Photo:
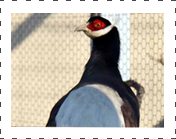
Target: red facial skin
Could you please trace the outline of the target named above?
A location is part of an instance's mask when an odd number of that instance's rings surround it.
[[[97,20],[94,21],[89,23],[87,27],[88,28],[92,31],[97,31],[101,29],[103,29],[107,26],[106,25],[103,21],[97,19]]]

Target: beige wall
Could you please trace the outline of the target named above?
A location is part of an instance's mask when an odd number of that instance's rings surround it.
[[[34,31],[12,50],[11,59],[11,75],[12,77],[11,104],[12,117],[11,121],[13,126],[45,126],[49,116],[49,113],[54,104],[78,82],[84,69],[84,66],[88,59],[90,54],[90,40],[82,33],[77,33],[73,32],[76,26],[86,22],[89,17],[89,14],[52,14],[46,18],[39,28],[35,28]],[[163,66],[150,58],[151,56],[157,59],[163,54],[164,46],[164,38],[163,34],[164,28],[163,21],[163,14],[131,14],[131,27],[130,29],[131,33],[130,38],[131,36],[130,64],[131,78],[135,79],[145,87],[146,91],[141,109],[141,127],[151,127],[161,120],[164,114],[164,82],[163,75],[164,77]],[[20,24],[33,14],[12,14],[12,32],[15,32]],[[21,32],[25,32],[26,28],[22,28]]]
[[[18,46],[12,50],[11,58],[12,90],[12,111],[12,126],[44,126],[48,119],[50,110],[60,97],[61,97],[73,87],[79,80],[83,71],[85,62],[88,60],[90,51],[90,39],[81,33],[75,33],[74,30],[76,26],[85,22],[89,18],[89,14],[52,14],[45,20],[41,27],[37,29],[33,32]],[[22,22],[23,14],[12,14],[12,31]],[[27,17],[27,14],[23,15]]]
[[[141,126],[144,127],[151,127],[155,125],[164,117],[164,65],[163,65],[156,60],[163,58],[164,58],[164,14],[131,14],[131,36],[130,34],[131,40],[131,47],[130,51],[131,53],[130,57],[131,69],[130,67],[131,74],[131,78],[136,80],[140,83],[142,84],[145,89],[145,94],[142,101],[141,112]]]

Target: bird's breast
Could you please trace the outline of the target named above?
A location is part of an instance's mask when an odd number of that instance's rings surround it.
[[[91,85],[87,85],[74,90],[70,93],[62,105],[56,116],[55,120],[56,122],[56,126],[63,126],[82,127],[125,127],[125,124],[123,116],[121,109],[123,102],[118,93],[114,90],[107,86],[99,84],[93,84]]]
[[[125,127],[125,124],[123,114],[121,110],[122,104],[123,106],[123,101],[119,95],[118,92],[111,88],[107,86],[99,84],[95,84],[91,85],[88,85],[95,88],[99,90],[108,97],[114,106],[118,115],[120,119],[121,125],[123,127]]]

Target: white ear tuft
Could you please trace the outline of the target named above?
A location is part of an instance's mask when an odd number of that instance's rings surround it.
[[[112,25],[115,26],[117,24],[119,24],[117,23],[121,20],[120,19],[116,19],[113,23]]]

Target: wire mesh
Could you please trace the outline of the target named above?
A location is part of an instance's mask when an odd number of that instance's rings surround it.
[[[82,14],[44,14],[16,14],[12,14],[12,26],[12,33],[16,36],[14,40],[12,37],[12,42],[15,42],[12,50],[11,59],[11,96],[11,105],[11,126],[45,126],[49,116],[52,107],[61,97],[77,84],[82,74],[85,65],[90,55],[90,39],[82,33],[73,33],[75,27],[86,22],[91,15],[86,13]],[[101,15],[112,21],[119,19],[117,26],[120,33],[122,43],[121,48],[120,68],[124,81],[130,78],[136,80],[144,86],[146,92],[142,102],[141,111],[141,127],[151,127],[157,124],[164,117],[164,78],[163,65],[156,60],[163,54],[164,48],[164,35],[163,14],[108,14],[104,13]],[[36,22],[38,26],[34,26]],[[24,32],[28,32],[26,36]]]
[[[89,14],[52,14],[44,20],[39,28],[35,28],[28,37],[23,40],[20,45],[17,45],[12,51],[11,59],[12,83],[12,95],[11,99],[12,103],[12,109],[11,107],[12,114],[11,118],[12,122],[12,126],[44,126],[48,119],[51,109],[56,102],[78,82],[84,69],[84,66],[89,57],[90,53],[90,39],[81,33],[74,33],[74,29],[78,24],[82,24],[89,18]],[[12,26],[19,26],[23,23],[21,17],[23,18],[23,14],[16,14],[12,16]],[[20,29],[17,28],[12,30],[15,34],[15,30],[20,30],[20,32],[24,32],[34,24],[32,24],[27,26]],[[34,23],[41,19],[39,17],[34,19]],[[28,15],[27,19],[29,18],[34,15]],[[42,18],[43,16],[42,14],[38,15]]]
[[[164,14],[160,14],[154,13],[156,14],[131,14],[131,18],[130,19],[131,23],[131,27],[130,28],[131,32],[130,39],[131,37],[130,52],[131,52],[130,59],[131,66],[130,71],[131,78],[136,80],[140,83],[142,84],[145,89],[145,94],[142,101],[141,110],[141,119],[140,123],[142,127],[150,127],[154,126],[164,118],[164,65],[163,61],[164,57]]]

